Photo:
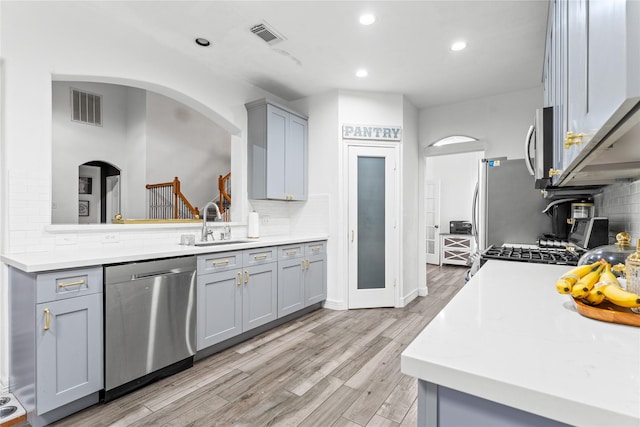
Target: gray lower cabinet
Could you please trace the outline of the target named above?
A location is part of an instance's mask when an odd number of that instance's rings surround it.
[[[278,251],[278,316],[282,317],[326,299],[326,242],[322,241],[293,245],[281,246]]]
[[[275,248],[259,248],[242,251],[205,255],[198,257],[198,275],[197,284],[198,288],[197,333],[197,349],[201,350],[276,319],[277,315],[277,268]]]
[[[99,392],[103,387],[103,288],[101,267],[86,268],[37,273],[26,273],[12,267],[9,271],[10,342],[10,389],[26,409],[28,422],[34,427],[48,424],[98,402]]]
[[[278,275],[278,318],[295,312],[304,308],[305,304],[304,272],[305,262],[303,257],[304,253],[304,245],[292,245],[279,248]]]
[[[36,357],[37,409],[38,414],[45,413],[102,389],[102,294],[93,294],[85,296],[38,304],[36,309],[37,333]]]
[[[325,300],[327,295],[326,262],[326,241],[320,241],[305,244],[305,252],[306,266],[304,279],[305,299],[305,307]]]
[[[302,310],[326,299],[326,241],[315,241],[282,246],[251,249],[203,255],[198,257],[197,302],[197,350],[202,350],[283,317]]]

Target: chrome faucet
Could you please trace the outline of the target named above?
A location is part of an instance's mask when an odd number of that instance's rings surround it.
[[[203,223],[201,235],[201,241],[206,242],[208,239],[208,235],[211,235],[215,239],[213,235],[213,231],[207,227],[207,214],[209,206],[214,206],[216,211],[216,219],[221,221],[222,217],[218,205],[214,201],[210,201],[204,206],[203,211]]]

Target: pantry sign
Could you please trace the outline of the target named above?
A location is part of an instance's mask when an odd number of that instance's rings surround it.
[[[350,124],[343,124],[342,129],[342,139],[374,140],[391,141],[401,141],[401,133],[402,129],[401,127],[368,125]]]

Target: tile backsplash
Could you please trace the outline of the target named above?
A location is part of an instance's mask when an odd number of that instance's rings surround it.
[[[640,236],[640,179],[633,182],[615,184],[605,187],[604,191],[594,197],[597,215],[609,218],[610,241],[615,240],[615,236],[618,232],[625,231],[631,234],[632,240],[634,246]]]

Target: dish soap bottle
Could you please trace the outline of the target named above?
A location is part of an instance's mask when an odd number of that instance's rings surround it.
[[[637,243],[636,251],[628,256],[625,263],[626,279],[627,290],[636,294],[640,294],[640,237]],[[636,313],[640,313],[640,308],[631,308],[632,311]]]

